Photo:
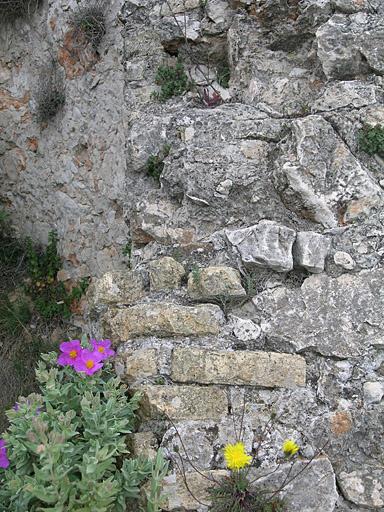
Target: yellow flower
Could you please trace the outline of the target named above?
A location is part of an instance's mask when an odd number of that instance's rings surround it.
[[[244,444],[241,442],[234,444],[229,444],[225,446],[224,451],[224,455],[227,466],[230,470],[239,470],[243,468],[251,463],[252,457],[248,455],[245,450]]]
[[[299,446],[292,440],[290,439],[288,439],[284,441],[282,449],[283,451],[286,456],[292,456],[296,454],[299,450]]]

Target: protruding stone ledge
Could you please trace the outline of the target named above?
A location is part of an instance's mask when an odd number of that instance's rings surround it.
[[[103,317],[105,335],[112,336],[114,340],[127,340],[134,337],[149,336],[169,337],[180,336],[198,336],[217,335],[220,330],[220,326],[224,321],[223,313],[218,306],[212,305],[202,305],[191,307],[184,306],[167,303],[146,303],[123,309],[112,309]]]
[[[239,298],[243,297],[247,294],[242,286],[239,271],[233,268],[225,266],[213,266],[197,270],[197,273],[193,272],[189,273],[188,286],[188,294],[192,299],[203,300],[209,300],[218,297],[223,297]]]
[[[137,389],[143,393],[142,408],[142,415],[144,419],[151,419],[160,418],[164,415],[166,415],[175,421],[182,420],[217,420],[228,413],[228,398],[225,390],[217,387],[183,386],[174,386],[148,385]]]
[[[186,348],[176,348],[173,353],[171,378],[177,382],[195,382],[203,384],[243,385],[269,387],[284,387],[291,388],[305,385],[306,377],[306,361],[301,356],[286,354],[266,352],[242,351],[229,352],[225,351],[214,351]]]

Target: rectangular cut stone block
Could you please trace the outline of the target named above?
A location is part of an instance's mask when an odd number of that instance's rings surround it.
[[[125,358],[125,377],[128,382],[133,382],[157,375],[158,371],[157,364],[157,351],[154,349],[140,349],[128,354]]]
[[[214,420],[219,419],[228,413],[228,399],[225,390],[215,387],[183,386],[171,386],[151,385],[138,388],[144,395],[142,402],[142,414],[145,419],[150,419],[160,417],[165,414],[174,420],[206,420],[210,419]]]
[[[136,305],[126,309],[111,309],[104,317],[104,333],[116,340],[127,340],[134,337],[149,336],[169,337],[170,336],[194,336],[215,335],[219,334],[220,326],[223,320],[223,314],[219,307],[214,305],[202,305],[191,307],[165,303],[149,303]]]
[[[306,375],[306,361],[300,356],[268,352],[238,351],[232,352],[182,348],[176,348],[173,352],[171,378],[177,382],[195,382],[205,384],[243,385],[269,387],[284,387],[291,388],[305,385]]]

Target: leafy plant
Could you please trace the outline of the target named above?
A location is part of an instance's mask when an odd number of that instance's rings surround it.
[[[146,166],[147,174],[152,177],[158,182],[160,182],[160,177],[163,171],[164,167],[164,160],[169,154],[171,147],[169,144],[166,144],[157,155],[152,155],[148,158]]]
[[[220,62],[216,69],[217,76],[217,80],[220,86],[226,88],[230,87],[229,86],[230,74],[230,69],[228,63],[225,61],[221,61],[223,62]]]
[[[114,374],[112,365],[107,362],[102,369],[91,375],[75,370],[72,365],[57,367],[57,353],[51,353],[43,355],[35,373],[42,392],[19,400],[15,407],[7,413],[11,425],[4,436],[6,448],[1,448],[0,473],[0,500],[2,512],[123,512],[130,510],[152,512],[161,512],[161,482],[168,470],[160,451],[155,460],[127,459],[126,434],[133,432],[136,420],[134,416],[140,401],[140,395],[136,394],[129,400],[126,388]],[[143,484],[147,485],[145,504],[141,504],[139,498]]]
[[[79,300],[86,290],[88,286],[88,279],[84,277],[69,293],[66,289],[63,283],[57,280],[56,276],[61,267],[61,261],[57,250],[58,238],[56,232],[53,231],[48,234],[48,245],[44,252],[38,253],[33,246],[31,240],[28,241],[27,256],[27,266],[30,279],[30,283],[26,288],[34,303],[36,309],[41,316],[46,319],[59,318],[69,318],[71,314],[74,303]]]
[[[71,21],[71,25],[74,30],[76,40],[80,42],[84,41],[85,45],[91,45],[96,50],[99,46],[106,32],[105,6],[103,0],[94,0],[84,6],[79,6],[73,15]]]
[[[41,3],[41,0],[0,0],[0,24],[5,23],[11,23],[18,19],[23,18],[25,19],[33,15]]]
[[[159,66],[155,79],[155,83],[161,87],[160,92],[154,94],[155,98],[162,102],[166,101],[171,98],[171,97],[181,95],[192,88],[192,83],[185,72],[183,64],[179,62],[174,66]]]
[[[25,324],[31,319],[31,313],[29,305],[26,300],[21,299],[11,302],[6,296],[3,301],[0,298],[0,331],[9,336],[18,336],[23,331]]]
[[[370,155],[376,154],[380,156],[384,156],[384,126],[378,126],[373,127],[367,126],[360,130],[359,137],[359,145],[361,149]]]
[[[38,121],[43,122],[47,122],[55,117],[57,113],[61,110],[65,103],[66,99],[64,82],[61,75],[58,70],[56,62],[53,61],[41,71],[37,90],[35,94],[35,99],[37,107],[36,110]]]

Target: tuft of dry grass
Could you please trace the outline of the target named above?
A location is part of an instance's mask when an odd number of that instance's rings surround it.
[[[77,8],[70,21],[70,25],[74,31],[74,36],[81,46],[90,46],[95,50],[97,50],[106,32],[105,5],[103,0],[94,0],[84,5]]]
[[[62,75],[58,69],[56,62],[52,62],[41,70],[37,89],[35,93],[36,110],[38,121],[43,122],[47,122],[55,117],[57,113],[61,110],[65,103],[66,98],[64,81]]]
[[[41,0],[0,0],[0,24],[8,23],[12,23],[18,19],[27,19],[33,16],[36,11],[41,3]]]

